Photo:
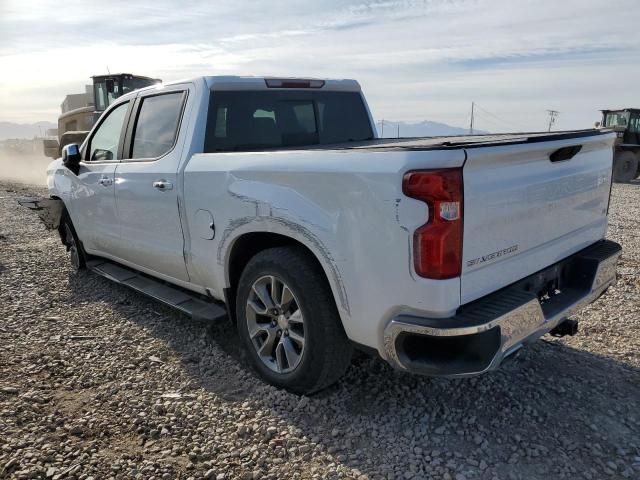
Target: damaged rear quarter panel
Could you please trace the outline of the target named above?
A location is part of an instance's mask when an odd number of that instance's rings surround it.
[[[215,239],[207,240],[191,235],[189,271],[195,281],[212,289],[218,297],[229,284],[228,259],[234,242],[245,233],[270,232],[293,238],[307,247],[317,257],[329,281],[347,336],[357,342],[380,350],[383,328],[396,309],[433,309],[436,315],[444,316],[459,306],[459,279],[433,282],[413,274],[411,254],[411,233],[427,217],[425,205],[402,195],[402,177],[406,171],[417,168],[452,166],[463,161],[463,154],[448,152],[358,152],[350,151],[304,150],[236,153],[198,154],[191,158],[184,172],[186,227],[196,224],[195,213],[200,209],[211,211],[215,224]],[[433,286],[438,298],[430,298],[429,291]]]

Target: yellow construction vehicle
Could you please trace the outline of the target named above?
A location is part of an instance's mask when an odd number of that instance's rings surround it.
[[[614,148],[614,158],[613,173],[614,181],[619,182],[628,182],[636,178],[640,173],[640,109],[632,108],[626,108],[617,110],[602,110],[603,117],[601,122],[596,123],[596,127],[611,129],[617,133],[617,137]]]

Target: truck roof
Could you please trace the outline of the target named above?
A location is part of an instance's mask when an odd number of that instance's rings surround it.
[[[619,109],[607,109],[599,110],[604,113],[615,112],[629,112],[633,113],[636,112],[640,112],[640,108],[623,108]]]
[[[204,79],[210,89],[217,90],[268,90],[274,88],[290,88],[294,89],[301,88],[308,88],[314,90],[349,91],[356,92],[360,92],[361,88],[358,82],[352,79],[326,79],[306,77],[284,77],[262,76],[205,76]]]
[[[122,95],[118,100],[132,98],[140,92],[152,90],[161,87],[193,82],[200,82],[204,81],[209,89],[221,91],[225,90],[229,91],[243,90],[248,91],[277,89],[275,90],[307,88],[310,90],[331,91],[361,92],[360,84],[356,80],[350,79],[324,79],[307,77],[303,78],[299,77],[237,76],[200,76],[196,77],[185,78],[146,87]],[[268,83],[279,84],[284,86],[269,87]],[[304,86],[304,83],[309,83],[309,86]]]
[[[148,76],[136,75],[128,73],[115,73],[111,74],[94,75],[90,78],[95,79],[99,79],[117,77],[134,78],[157,81],[157,82],[161,82],[161,79],[149,77]]]

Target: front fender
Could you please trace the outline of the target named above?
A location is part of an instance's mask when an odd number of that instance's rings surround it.
[[[35,211],[40,219],[47,229],[52,230],[58,229],[59,228],[63,212],[65,208],[64,203],[59,198],[31,197],[22,197],[17,200],[20,205]]]

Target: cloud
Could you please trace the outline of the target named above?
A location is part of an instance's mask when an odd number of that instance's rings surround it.
[[[291,0],[280,2],[224,0],[209,2],[157,0],[152,2],[113,0],[109,2],[67,1],[63,13],[40,3],[25,0],[0,6],[0,120],[33,121],[57,117],[61,88],[76,83],[79,92],[92,75],[110,70],[129,71],[170,80],[200,74],[236,74],[356,77],[366,90],[375,117],[402,120],[430,119],[463,126],[472,100],[502,120],[502,127],[543,128],[547,107],[560,110],[559,128],[589,127],[597,117],[597,109],[608,106],[632,106],[634,89],[621,87],[640,75],[640,46],[632,34],[636,26],[634,16],[625,13],[636,9],[636,0],[619,0],[614,8],[599,0],[412,0],[356,2]],[[496,131],[501,123],[489,115],[480,116],[478,127]],[[28,99],[29,109],[21,108],[16,93]],[[50,100],[42,92],[51,92]]]

